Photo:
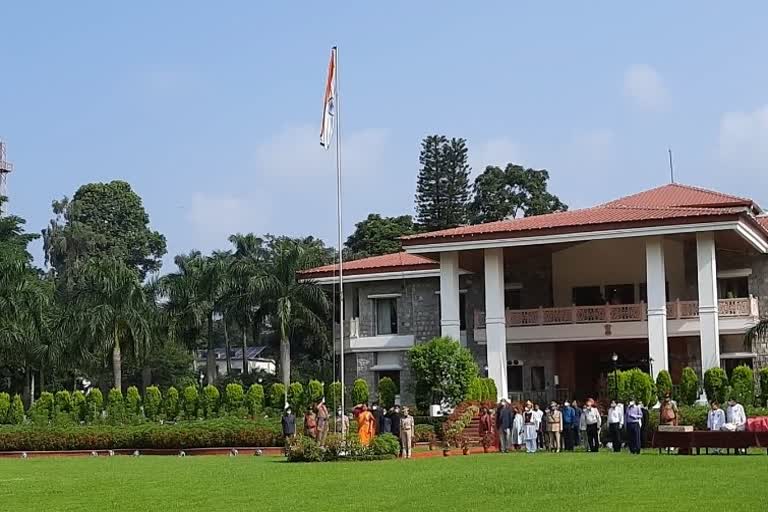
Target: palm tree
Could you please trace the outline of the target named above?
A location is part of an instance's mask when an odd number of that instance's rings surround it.
[[[113,258],[92,258],[73,269],[73,276],[63,293],[67,304],[68,331],[88,341],[90,349],[98,356],[105,356],[111,352],[114,388],[122,389],[122,366],[123,350],[130,351],[136,354],[146,351],[151,339],[150,325],[148,321],[148,306],[145,294],[137,274],[123,263]]]
[[[227,285],[227,260],[224,256],[206,257],[197,250],[185,255],[176,256],[175,261],[179,270],[164,277],[162,285],[167,299],[165,310],[171,317],[172,333],[192,349],[201,337],[204,326],[206,329],[207,365],[206,371],[208,383],[212,383],[216,376],[214,325],[216,314],[220,312]]]
[[[274,318],[274,323],[277,327],[280,339],[280,364],[283,384],[288,388],[290,381],[290,335],[298,329],[308,330],[323,338],[326,333],[324,321],[328,311],[328,301],[326,295],[320,286],[310,281],[301,281],[297,279],[297,273],[302,270],[311,267],[315,262],[302,246],[292,242],[276,244],[266,272],[252,280],[255,289],[264,297],[267,308]]]
[[[752,352],[755,342],[764,341],[768,339],[768,319],[762,319],[755,325],[749,329],[745,335],[744,342],[744,347],[746,351]]]
[[[242,348],[242,369],[243,375],[247,375],[249,371],[247,359],[248,331],[252,330],[252,340],[255,345],[258,341],[259,335],[259,326],[265,314],[264,302],[259,290],[253,286],[253,280],[264,272],[267,252],[263,245],[264,240],[252,234],[236,234],[230,236],[229,240],[235,248],[229,269],[230,285],[226,299],[226,309],[229,315],[236,320],[241,330]]]

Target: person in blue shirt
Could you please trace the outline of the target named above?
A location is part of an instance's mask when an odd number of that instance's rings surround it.
[[[564,448],[567,451],[574,451],[574,432],[573,428],[576,418],[576,414],[574,409],[567,400],[564,404],[562,411],[563,426]]]
[[[635,454],[640,454],[641,442],[641,428],[643,421],[643,412],[640,406],[638,406],[633,398],[629,403],[629,405],[626,410],[626,414],[625,423],[629,439],[629,445],[630,453]]]
[[[574,412],[573,432],[574,440],[574,446],[580,446],[582,442],[580,438],[580,428],[581,416],[583,411],[576,400],[573,400],[572,405]]]

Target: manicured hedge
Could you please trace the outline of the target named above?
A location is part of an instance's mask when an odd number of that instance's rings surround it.
[[[289,441],[286,447],[286,454],[289,462],[329,462],[339,460],[376,460],[396,458],[400,449],[398,439],[391,434],[385,434],[375,437],[369,446],[364,446],[360,444],[358,436],[352,432],[345,440],[342,436],[335,434],[329,434],[323,447],[311,438],[299,435]]]
[[[13,426],[0,428],[0,451],[37,451],[127,449],[173,449],[242,446],[254,446],[265,447],[282,445],[281,431],[277,421],[252,421],[229,418],[205,421],[185,422],[172,425],[163,425],[148,423],[137,425],[111,426],[77,426],[60,428],[56,427],[45,428],[26,426]]]

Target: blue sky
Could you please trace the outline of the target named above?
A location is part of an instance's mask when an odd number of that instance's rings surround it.
[[[226,236],[233,232],[313,234],[335,246],[335,189],[333,155],[319,148],[317,134],[329,47],[339,44],[346,234],[371,211],[389,215],[412,213],[420,139],[433,133],[467,138],[473,171],[511,161],[551,171],[551,190],[572,207],[582,207],[668,181],[667,147],[672,146],[678,181],[749,196],[768,206],[768,74],[766,63],[768,4],[757,2],[728,5],[711,2],[643,2],[641,10],[618,2],[561,3],[467,2],[197,2],[0,2],[3,35],[0,57],[0,130],[17,170],[10,178],[11,210],[29,220],[30,231],[44,227],[50,217],[50,203],[86,182],[125,179],[143,198],[153,226],[168,236],[167,272],[173,255],[194,248],[208,250],[227,246]]]

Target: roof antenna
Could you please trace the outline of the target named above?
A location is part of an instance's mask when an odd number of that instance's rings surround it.
[[[674,172],[673,161],[672,152],[671,148],[668,148],[669,159],[670,177],[670,181],[673,185],[675,182]]]

